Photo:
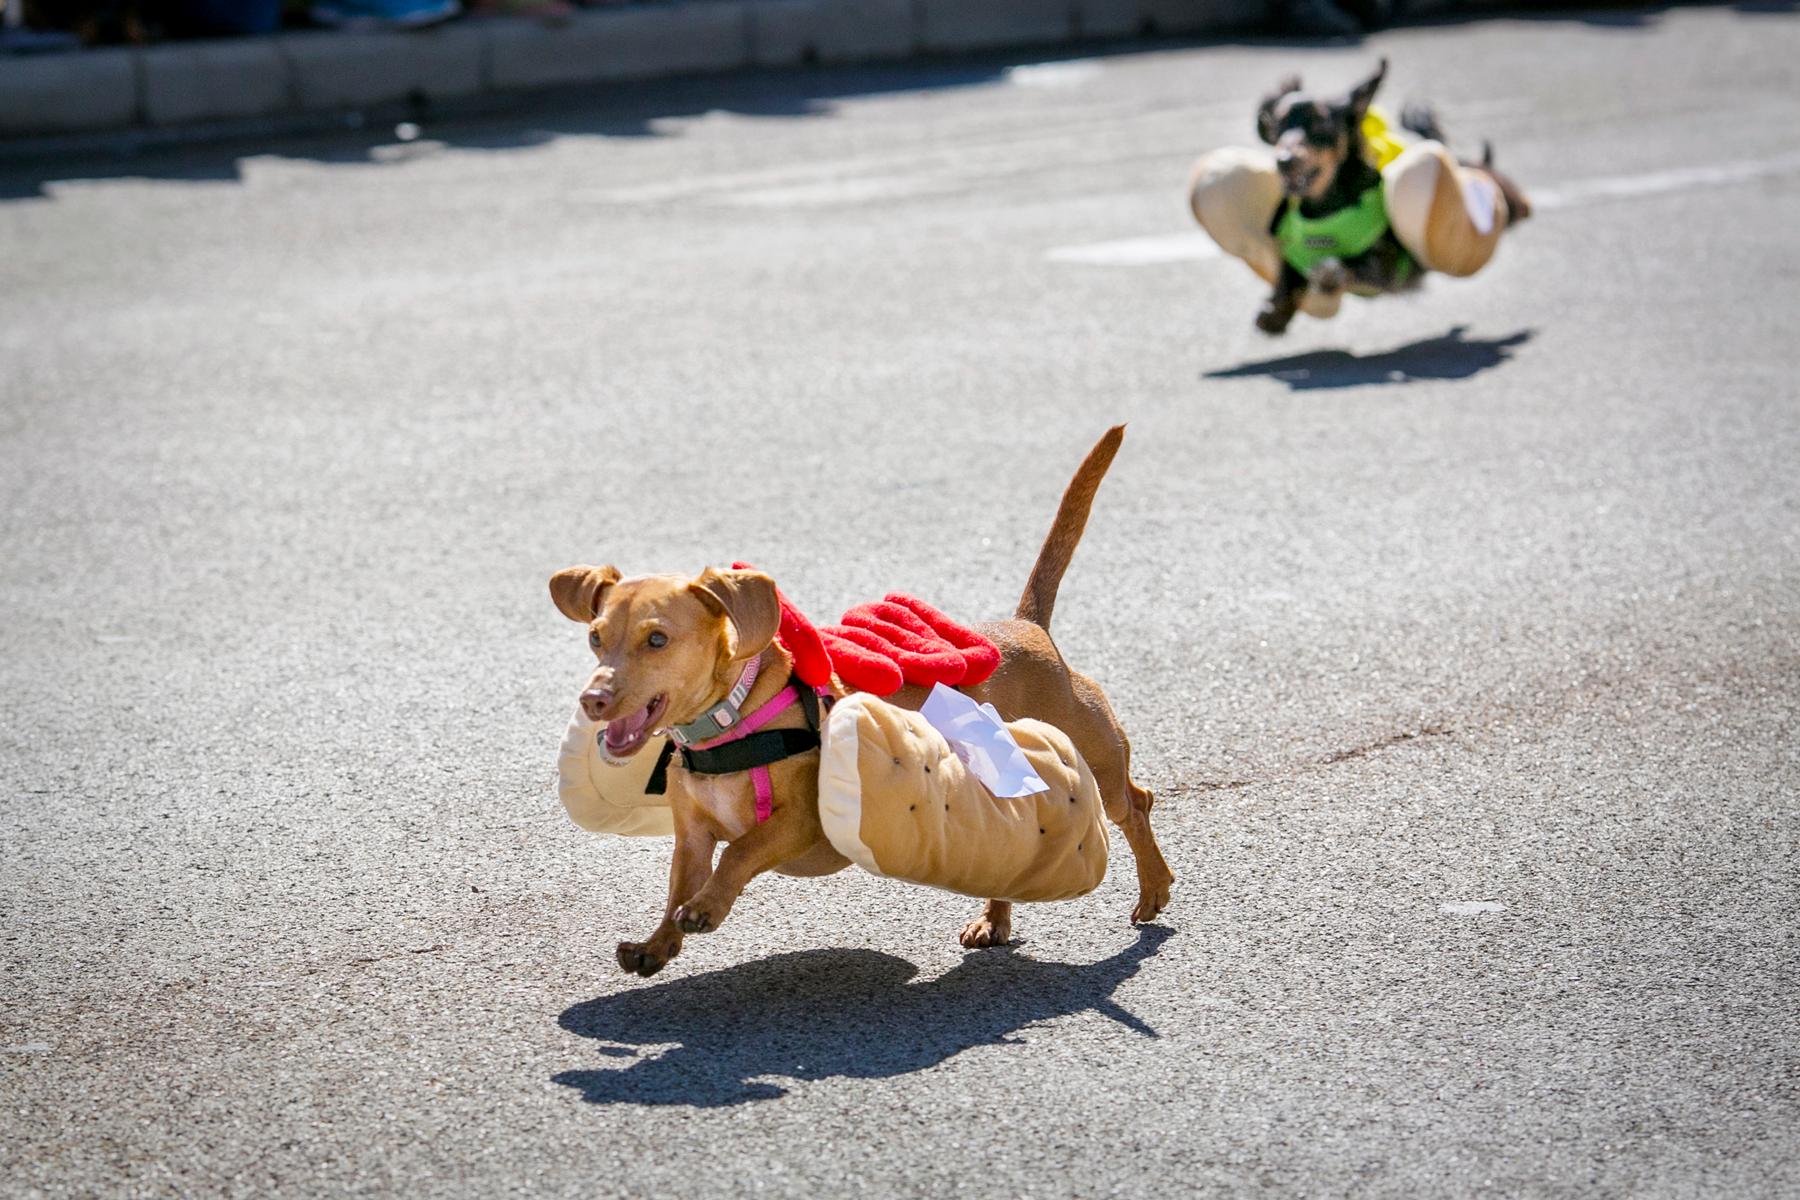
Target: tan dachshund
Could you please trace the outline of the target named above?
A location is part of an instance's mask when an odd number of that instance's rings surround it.
[[[753,659],[759,670],[741,709],[748,713],[775,697],[790,683],[790,657],[776,641],[780,606],[774,581],[760,571],[707,569],[696,579],[666,575],[623,578],[613,566],[574,566],[554,574],[549,589],[559,611],[585,626],[598,665],[580,699],[588,718],[606,725],[603,745],[614,760],[640,752],[657,730],[696,720],[728,695]],[[1065,492],[1013,619],[977,627],[1001,650],[1001,664],[985,682],[962,690],[997,709],[1004,719],[1035,718],[1065,731],[1093,770],[1109,819],[1122,829],[1135,857],[1140,893],[1130,919],[1149,922],[1168,904],[1173,877],[1150,828],[1153,795],[1130,779],[1130,744],[1098,685],[1067,667],[1048,632],[1059,584],[1082,535],[1094,495],[1123,439],[1123,426],[1112,428],[1088,454]],[[645,941],[620,943],[617,959],[625,971],[651,976],[680,952],[684,935],[714,930],[724,921],[746,884],[767,870],[802,876],[829,874],[850,864],[825,838],[817,806],[817,750],[771,764],[772,812],[759,824],[750,772],[704,776],[671,763],[666,781],[676,838],[664,919]],[[1005,944],[1011,937],[1011,903],[991,899],[960,936],[966,948]],[[806,713],[796,705],[769,722],[769,729],[807,729]],[[911,709],[924,702],[926,689],[908,686],[888,699]]]

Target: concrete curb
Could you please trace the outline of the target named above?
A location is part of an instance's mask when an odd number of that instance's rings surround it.
[[[1133,37],[1151,33],[1196,34],[1246,30],[1262,20],[1264,0],[671,0],[663,3],[585,11],[554,27],[524,18],[475,18],[416,33],[303,32],[225,41],[176,43],[140,49],[104,49],[47,57],[0,56],[0,141],[130,129],[171,130],[213,123],[341,112],[406,102],[455,100],[548,88],[728,72],[751,66],[857,63]]]

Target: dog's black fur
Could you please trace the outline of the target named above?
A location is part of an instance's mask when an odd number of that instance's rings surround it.
[[[1374,74],[1339,99],[1321,100],[1303,94],[1298,76],[1286,78],[1260,105],[1257,118],[1258,135],[1277,149],[1277,164],[1286,196],[1299,199],[1302,215],[1319,218],[1356,204],[1368,189],[1380,183],[1380,173],[1367,161],[1361,126],[1389,65],[1384,57]],[[1301,298],[1310,287],[1328,295],[1351,289],[1364,293],[1391,293],[1417,288],[1425,272],[1407,254],[1390,228],[1372,248],[1353,259],[1327,259],[1306,276],[1285,261],[1272,293],[1256,317],[1257,327],[1272,335],[1283,333],[1297,312]],[[1419,136],[1441,142],[1448,140],[1429,106],[1410,105],[1402,112],[1401,125]],[[1489,170],[1508,201],[1514,222],[1529,214],[1528,204],[1511,182],[1491,171],[1492,153],[1489,147],[1480,166]],[[1279,206],[1270,228],[1272,233],[1287,209]]]

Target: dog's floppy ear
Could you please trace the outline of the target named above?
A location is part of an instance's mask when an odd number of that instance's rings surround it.
[[[777,633],[780,620],[780,608],[777,588],[771,577],[759,571],[742,569],[720,570],[708,566],[688,587],[709,609],[724,616],[732,627],[734,638],[731,655],[734,661],[752,658],[766,649]]]
[[[1375,94],[1382,82],[1388,69],[1388,60],[1384,56],[1379,62],[1377,69],[1371,77],[1352,89],[1348,97],[1347,104],[1358,124],[1366,113]]]
[[[1258,134],[1265,142],[1273,144],[1279,135],[1279,127],[1277,119],[1277,108],[1281,99],[1301,89],[1301,79],[1297,75],[1284,78],[1277,86],[1277,90],[1264,98],[1258,110],[1257,123]]]
[[[621,578],[619,571],[610,565],[596,567],[583,565],[565,568],[553,575],[549,583],[551,596],[557,608],[571,620],[586,624],[594,620],[600,608],[604,590]]]

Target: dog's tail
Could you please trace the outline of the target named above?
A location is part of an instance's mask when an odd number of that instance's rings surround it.
[[[1448,137],[1433,107],[1427,103],[1407,103],[1402,110],[1400,121],[1402,127],[1424,138],[1448,145]]]
[[[1531,217],[1533,209],[1527,196],[1509,176],[1501,172],[1493,166],[1493,155],[1491,145],[1484,145],[1483,169],[1499,188],[1508,205],[1508,225],[1514,225]]]
[[[1524,192],[1508,177],[1494,167],[1495,155],[1491,141],[1483,140],[1480,161],[1461,159],[1463,165],[1480,168],[1492,178],[1506,199],[1509,213],[1509,224],[1515,224],[1532,216],[1532,208]],[[1412,102],[1404,107],[1400,120],[1403,127],[1422,137],[1437,141],[1448,146],[1449,138],[1431,105]]]
[[[1044,542],[1020,599],[1015,616],[1048,630],[1060,583],[1084,531],[1094,497],[1123,439],[1125,426],[1120,425],[1110,428],[1088,453],[1062,496],[1053,524]]]

